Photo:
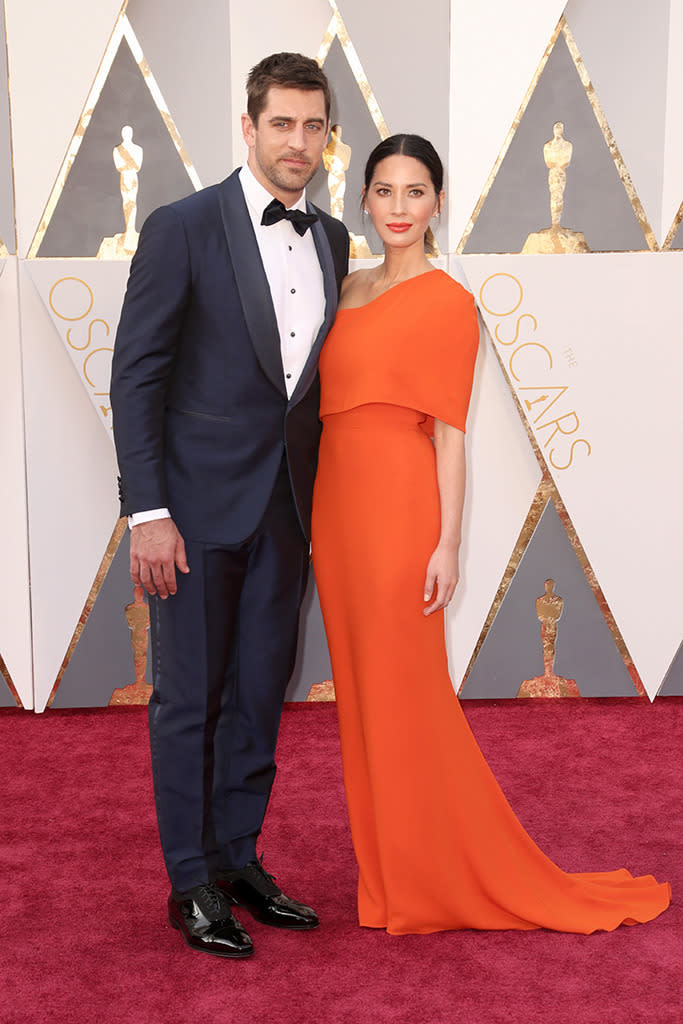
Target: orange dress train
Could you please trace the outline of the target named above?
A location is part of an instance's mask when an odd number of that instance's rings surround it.
[[[594,874],[564,873],[541,852],[519,823],[492,774],[466,722],[448,675],[442,612],[424,617],[422,594],[427,563],[440,535],[440,507],[431,434],[434,416],[464,431],[478,337],[473,298],[443,271],[431,271],[398,285],[361,308],[340,310],[320,360],[323,429],[313,515],[313,559],[330,650],[337,698],[346,793],[354,847],[359,866],[358,903],[360,924],[399,934],[455,929],[547,929],[585,933],[653,919],[670,904],[670,887],[649,876],[634,878],[625,870]]]

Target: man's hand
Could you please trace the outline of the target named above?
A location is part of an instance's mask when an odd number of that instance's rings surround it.
[[[184,541],[175,524],[171,518],[164,518],[136,525],[131,529],[130,548],[130,573],[134,584],[143,586],[150,596],[158,593],[163,600],[177,592],[175,568],[185,574],[190,572],[186,556]]]

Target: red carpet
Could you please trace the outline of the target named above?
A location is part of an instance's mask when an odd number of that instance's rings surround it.
[[[38,716],[15,710],[0,711],[4,774],[0,858],[4,894],[0,924],[0,1021],[4,1024],[252,1024],[604,1024],[678,1024],[681,1018],[683,856],[680,776],[683,699],[670,697],[651,706],[642,700],[464,702],[467,715],[494,771],[524,824],[549,855],[568,871],[624,867],[672,881],[674,906],[654,923],[586,937],[541,932],[455,933],[394,938],[355,925],[355,871],[344,809],[334,705],[290,705],[283,718],[278,775],[264,840],[265,862],[288,893],[310,901],[321,914],[322,928],[309,934],[276,932],[242,915],[256,943],[256,956],[245,962],[224,961],[189,951],[165,920],[167,885],[156,834],[143,709],[54,711]]]

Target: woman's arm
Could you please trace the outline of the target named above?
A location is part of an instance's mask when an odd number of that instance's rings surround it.
[[[428,563],[424,592],[424,602],[432,601],[424,607],[424,614],[428,615],[443,608],[450,602],[459,578],[458,555],[460,546],[465,487],[465,436],[462,431],[439,420],[435,420],[434,433],[437,479],[440,497],[441,515],[441,531],[439,541]]]

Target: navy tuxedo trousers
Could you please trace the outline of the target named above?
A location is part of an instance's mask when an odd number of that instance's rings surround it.
[[[308,574],[308,547],[297,518],[287,470],[283,462],[265,514],[257,530],[240,545],[221,547],[185,539],[190,574],[178,574],[178,592],[165,600],[150,598],[154,688],[149,707],[150,730],[155,797],[161,844],[172,887],[181,891],[214,879],[216,870],[238,868],[256,858],[256,847],[275,774],[275,749],[285,690],[294,667],[299,613]]]

